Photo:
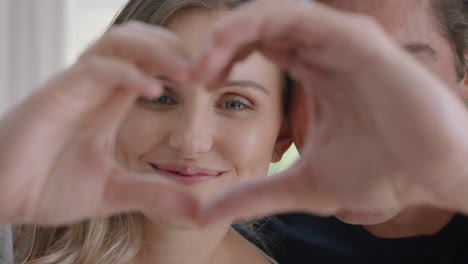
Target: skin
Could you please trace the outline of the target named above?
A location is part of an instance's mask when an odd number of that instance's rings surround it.
[[[181,83],[167,79],[163,81],[166,91],[159,101],[141,100],[135,104],[123,121],[118,132],[116,147],[117,160],[125,167],[132,171],[148,174],[165,179],[175,180],[161,169],[155,169],[151,163],[163,168],[165,164],[172,164],[179,168],[201,168],[212,171],[216,171],[218,175],[200,183],[190,184],[175,181],[188,193],[204,203],[232,185],[265,176],[270,163],[278,160],[291,143],[283,117],[282,97],[283,81],[282,74],[276,66],[259,54],[253,54],[233,68],[224,87],[216,90],[208,90],[204,86],[194,83]],[[144,247],[136,262],[141,263],[270,263],[266,258],[230,228],[232,221],[227,221],[202,229],[181,227],[176,219],[149,214],[144,214]],[[208,11],[200,9],[191,9],[175,14],[167,28],[178,35],[183,42],[189,56],[197,57],[214,23],[226,15],[224,11]],[[239,257],[230,258],[231,254]],[[241,108],[237,110],[232,104]]]
[[[378,1],[366,0],[353,0],[351,1],[321,1],[341,10],[365,15],[375,18],[382,26],[388,35],[409,52],[419,61],[441,79],[461,97],[468,91],[466,84],[466,78],[461,81],[457,80],[452,50],[448,39],[437,31],[437,25],[432,16],[432,12],[429,1]],[[391,238],[434,234],[447,224],[454,214],[452,210],[442,210],[430,207],[414,207],[410,208],[396,207],[383,210],[377,210],[370,212],[343,211],[336,214],[337,218],[348,223],[366,225],[366,229],[374,235]],[[293,96],[291,122],[292,133],[296,144],[300,150],[303,147],[307,130],[304,120],[307,114],[306,101],[303,89],[298,89],[298,94]],[[418,45],[423,47],[420,49],[415,49]]]

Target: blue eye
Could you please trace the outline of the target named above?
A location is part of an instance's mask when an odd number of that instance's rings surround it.
[[[243,103],[238,101],[228,101],[223,104],[225,108],[233,110],[242,110],[247,106]]]
[[[151,101],[151,102],[155,104],[170,105],[175,105],[176,103],[176,102],[167,96],[164,96],[164,95],[160,97]]]

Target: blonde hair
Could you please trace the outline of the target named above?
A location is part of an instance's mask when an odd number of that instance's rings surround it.
[[[32,251],[25,264],[47,264],[52,263],[75,264],[117,264],[130,262],[138,253],[143,243],[141,214],[123,214],[104,219],[88,220],[67,226],[47,228],[36,227]],[[130,0],[118,14],[111,25],[118,25],[130,20],[136,20],[155,25],[164,26],[168,24],[170,18],[183,9],[192,8],[204,8],[209,10],[224,9],[233,9],[249,0]],[[26,227],[18,227],[15,234],[19,237]]]
[[[36,228],[36,232],[35,239],[31,253],[26,263],[31,264],[60,263],[66,264],[85,263],[104,263],[102,264],[126,263],[135,257],[140,249],[142,242],[142,226],[140,221],[138,215],[126,214],[105,219],[91,220],[63,227],[47,228]]]

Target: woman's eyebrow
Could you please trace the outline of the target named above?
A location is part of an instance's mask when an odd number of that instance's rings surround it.
[[[156,79],[161,81],[166,82],[172,85],[176,86],[180,86],[181,84],[171,79],[164,75],[159,75],[155,77],[157,78]]]
[[[263,86],[256,82],[249,80],[230,80],[226,82],[225,81],[224,87],[231,87],[233,86],[246,88],[250,88],[258,90],[268,95],[270,95],[269,91]]]
[[[251,80],[230,80],[226,82],[225,82],[223,86],[223,88],[231,87],[236,86],[234,87],[250,88],[255,89],[264,93],[268,95],[270,95],[269,91],[263,86],[258,83]],[[164,81],[176,86],[180,86],[181,84],[163,75],[160,75],[156,77],[159,80]]]

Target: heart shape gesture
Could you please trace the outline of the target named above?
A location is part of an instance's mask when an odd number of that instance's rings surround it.
[[[298,142],[302,151],[301,160],[292,168],[273,177],[236,187],[206,206],[201,221],[206,224],[222,219],[255,217],[285,212],[305,212],[327,215],[348,211],[372,212],[377,210],[423,204],[452,208],[468,212],[468,207],[463,203],[468,179],[466,175],[468,120],[464,106],[451,90],[392,41],[376,23],[368,18],[339,11],[321,4],[291,1],[259,1],[232,14],[219,24],[212,36],[212,42],[201,60],[197,75],[199,81],[211,87],[216,87],[223,81],[232,66],[256,49],[279,65],[290,74],[298,86],[303,88],[308,107],[307,128],[303,140]]]
[[[294,167],[273,177],[235,187],[205,206],[198,220],[203,224],[234,218],[247,218],[283,212],[305,212],[328,215],[349,210],[371,212],[376,210],[426,204],[468,212],[465,200],[468,119],[464,107],[449,88],[389,39],[382,29],[370,19],[336,10],[317,3],[264,0],[248,5],[224,18],[213,33],[211,43],[197,64],[190,59],[177,36],[164,29],[133,23],[114,28],[84,53],[77,64],[51,81],[4,117],[0,129],[1,154],[0,159],[0,186],[9,186],[0,193],[0,223],[64,224],[90,217],[104,216],[133,210],[146,211],[193,221],[199,214],[199,203],[180,188],[168,182],[127,171],[114,160],[114,145],[119,124],[138,97],[155,98],[162,93],[161,85],[151,76],[162,74],[177,82],[199,82],[215,89],[225,80],[233,65],[255,51],[259,51],[288,72],[298,87],[302,88],[308,109],[303,136],[296,142],[302,149],[302,158]]]
[[[187,219],[194,218],[198,207],[197,201],[173,184],[147,176],[128,171],[117,163],[114,157],[116,134],[121,122],[138,97],[155,98],[163,92],[161,85],[152,77],[157,73],[166,75],[178,81],[186,81],[190,75],[192,64],[185,53],[177,36],[166,30],[134,22],[110,30],[83,54],[76,64],[47,83],[38,91],[4,117],[0,130],[3,144],[0,160],[0,186],[8,186],[0,192],[1,223],[29,223],[49,225],[67,223],[90,217],[105,216],[131,210],[145,211]]]

